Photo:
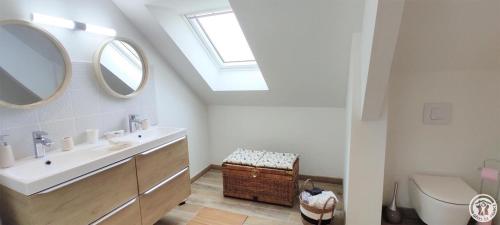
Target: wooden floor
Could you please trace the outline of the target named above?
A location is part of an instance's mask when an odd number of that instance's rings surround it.
[[[279,206],[249,201],[231,198],[224,198],[222,192],[222,175],[220,170],[210,170],[192,185],[192,194],[187,200],[186,204],[175,209],[166,215],[158,222],[154,225],[185,225],[188,221],[194,217],[201,208],[206,207],[214,208],[242,214],[249,216],[244,225],[300,225],[302,224],[297,202],[293,208]],[[336,193],[342,200],[342,186],[333,184],[318,183],[317,186],[326,190],[330,190]],[[342,203],[340,204],[335,214],[335,225],[344,225],[343,219],[344,215]]]

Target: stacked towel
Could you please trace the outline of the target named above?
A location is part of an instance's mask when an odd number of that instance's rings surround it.
[[[497,181],[499,177],[499,171],[495,169],[491,168],[485,168],[487,167],[483,168],[482,169],[481,174],[481,178],[485,180],[493,181]]]
[[[312,195],[305,191],[301,193],[301,197],[303,201],[303,202],[312,207],[322,209],[330,197],[334,197],[336,203],[338,200],[335,194],[331,191],[324,191],[320,194],[316,195]],[[334,202],[330,200],[327,204],[327,208],[331,208],[333,206]]]

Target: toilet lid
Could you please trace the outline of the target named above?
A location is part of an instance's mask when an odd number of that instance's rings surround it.
[[[460,205],[468,205],[477,192],[473,189],[460,178],[456,177],[439,176],[421,175],[413,175],[411,178],[413,181],[422,192],[430,197],[443,202],[448,203]]]

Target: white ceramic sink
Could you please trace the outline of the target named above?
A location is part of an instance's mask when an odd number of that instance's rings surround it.
[[[27,158],[17,161],[13,167],[5,169],[0,169],[0,184],[8,187],[11,189],[26,195],[31,195],[49,188],[76,178],[109,165],[131,157],[137,154],[158,146],[177,140],[186,136],[186,130],[178,128],[153,127],[146,131],[140,131],[117,138],[112,140],[123,145],[111,145],[108,141],[102,140],[97,144],[93,145],[83,145],[75,146],[75,149],[67,152],[57,151],[50,152],[43,158],[36,159],[33,157]]]

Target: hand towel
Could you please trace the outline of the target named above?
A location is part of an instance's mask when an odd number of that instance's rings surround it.
[[[485,168],[482,169],[481,174],[481,178],[485,180],[496,181],[498,180],[499,175],[499,171],[495,169],[485,167]]]

